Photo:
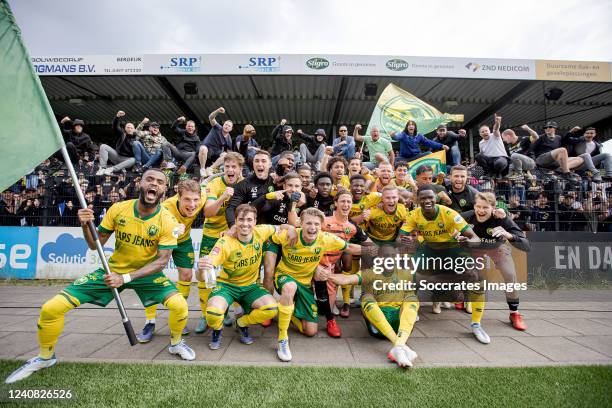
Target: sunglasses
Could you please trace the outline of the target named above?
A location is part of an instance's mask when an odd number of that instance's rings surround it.
[[[347,132],[347,129],[340,129],[339,132]]]

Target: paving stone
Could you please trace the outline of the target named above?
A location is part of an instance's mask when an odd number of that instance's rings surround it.
[[[610,357],[592,350],[563,337],[518,337],[514,340],[521,343],[552,360],[557,362],[580,363],[604,361],[612,361]]]
[[[510,337],[497,337],[492,339],[491,343],[483,347],[480,343],[476,343],[471,339],[460,338],[459,340],[469,348],[488,361],[492,363],[497,363],[501,365],[524,365],[539,362],[551,362],[552,360],[534,351],[528,347],[518,342]]]
[[[568,337],[572,342],[580,344],[600,353],[612,357],[612,336],[584,336],[582,337]]]

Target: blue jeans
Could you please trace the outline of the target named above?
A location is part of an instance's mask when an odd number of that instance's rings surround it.
[[[134,156],[136,161],[136,165],[143,165],[147,167],[153,167],[157,163],[161,161],[162,157],[162,152],[159,148],[156,153],[150,154],[139,141],[134,141],[133,146]]]
[[[344,157],[347,161],[354,157],[355,155],[355,144],[344,144],[346,145],[338,146],[334,147],[333,154],[335,155],[339,153],[342,153]]]
[[[461,164],[461,153],[459,148],[456,144],[450,148],[451,163],[449,164],[453,166]]]

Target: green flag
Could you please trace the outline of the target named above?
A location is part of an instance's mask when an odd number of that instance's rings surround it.
[[[374,127],[378,127],[381,136],[386,137],[392,132],[401,132],[404,128],[408,120],[413,120],[417,123],[418,132],[424,134],[430,133],[436,129],[438,125],[447,123],[452,121],[463,122],[464,118],[462,114],[454,114],[442,113],[432,106],[419,99],[415,96],[393,84],[389,84],[384,90],[380,96],[369,122],[366,135],[370,135],[370,130]]]
[[[63,146],[63,139],[51,108],[39,79],[35,73],[29,57],[21,38],[20,32],[6,0],[0,0],[0,149],[2,153],[0,164],[0,191],[4,190]]]

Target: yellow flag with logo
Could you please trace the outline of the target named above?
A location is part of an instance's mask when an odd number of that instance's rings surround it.
[[[410,93],[393,84],[389,84],[383,91],[378,100],[369,122],[366,135],[370,135],[370,131],[373,127],[377,127],[380,131],[380,136],[388,138],[391,132],[402,132],[408,120],[413,120],[417,123],[418,132],[424,134],[430,133],[436,129],[438,125],[453,122],[463,122],[465,116],[461,114],[454,114],[442,113],[434,107],[426,103]]]
[[[433,169],[434,176],[439,173],[442,172],[446,173],[446,152],[443,150],[437,151],[409,162],[409,171],[413,178],[416,178],[416,169],[422,165],[425,165]]]

